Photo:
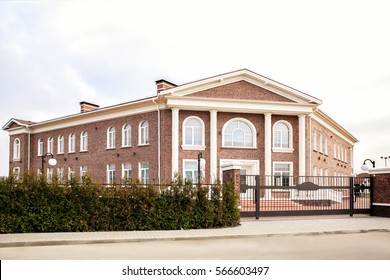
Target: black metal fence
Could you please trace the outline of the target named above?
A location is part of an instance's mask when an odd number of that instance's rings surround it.
[[[336,177],[322,176],[304,177],[282,176],[274,176],[242,175],[240,179],[240,200],[239,204],[242,217],[256,217],[257,220],[260,216],[316,215],[347,214],[351,216],[354,214],[370,214],[372,203],[372,193],[373,177]]]

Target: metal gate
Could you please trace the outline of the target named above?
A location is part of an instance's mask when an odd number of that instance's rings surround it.
[[[274,216],[311,215],[349,214],[351,217],[355,214],[371,214],[372,204],[372,195],[373,177],[301,177],[279,176],[241,175],[240,182],[240,197],[239,204],[241,217],[251,217]]]

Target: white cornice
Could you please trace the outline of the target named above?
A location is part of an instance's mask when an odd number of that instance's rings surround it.
[[[313,120],[314,120],[337,135],[338,136],[352,145],[353,145],[358,142],[358,139],[356,138],[336,122],[323,112],[319,110],[316,110],[311,116]]]
[[[216,98],[194,97],[166,96],[166,100],[167,108],[176,108],[184,110],[194,110],[205,111],[216,110],[220,112],[230,112],[253,113],[266,113],[290,115],[308,114],[313,112],[314,104],[302,104],[286,102],[270,102],[247,100],[226,99]]]
[[[237,71],[212,77],[190,83],[168,89],[160,92],[160,95],[167,95],[182,96],[220,86],[239,81],[246,81],[253,84],[299,103],[307,103],[322,104],[321,100],[270,79],[246,69],[242,69]]]

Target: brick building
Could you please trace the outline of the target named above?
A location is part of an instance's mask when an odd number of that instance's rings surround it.
[[[80,113],[37,123],[29,122],[13,118],[2,129],[8,131],[10,138],[10,171],[20,175],[30,171],[37,175],[42,172],[42,156],[50,152],[57,161],[55,166],[44,163],[45,177],[56,175],[63,180],[73,176],[79,178],[88,172],[94,182],[110,183],[127,177],[151,183],[168,183],[175,174],[196,180],[198,156],[200,152],[205,162],[204,182],[213,182],[221,176],[221,166],[234,162],[239,163],[244,174],[307,176],[350,176],[353,172],[353,147],[358,140],[318,108],[323,101],[248,70],[244,69],[177,86],[165,80],[156,81],[157,93],[154,97],[147,98],[102,108],[92,103],[80,102]]]

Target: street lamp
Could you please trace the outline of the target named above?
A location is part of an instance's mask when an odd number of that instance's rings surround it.
[[[364,171],[368,171],[368,166],[366,165],[366,161],[372,162],[371,163],[374,169],[375,167],[375,161],[369,160],[371,159],[367,159],[365,160],[364,161],[361,167],[361,169]]]
[[[388,158],[389,160],[390,156],[386,157],[380,156],[382,157],[380,158],[385,160],[385,168],[387,165],[387,160]]]
[[[55,159],[53,154],[51,153],[43,153],[41,156],[41,161],[42,159],[41,166],[41,172],[43,175],[44,171],[44,167],[45,159],[47,156],[51,156],[51,157],[48,161],[49,165],[51,166],[55,166],[57,164],[57,160]]]

